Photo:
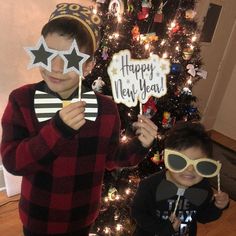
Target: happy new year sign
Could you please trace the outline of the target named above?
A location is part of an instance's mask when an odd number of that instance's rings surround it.
[[[136,106],[138,101],[145,104],[151,96],[158,97],[165,95],[167,91],[166,80],[166,76],[170,71],[170,64],[169,60],[161,58],[157,55],[153,54],[147,59],[132,59],[131,55],[129,50],[123,50],[118,53],[114,55],[110,64],[108,68],[108,73],[111,81],[112,89],[113,96],[116,103],[122,103],[130,107]]]

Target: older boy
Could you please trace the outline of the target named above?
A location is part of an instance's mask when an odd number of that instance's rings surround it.
[[[85,87],[80,88],[81,79],[89,73],[93,67],[94,63],[92,59],[99,40],[99,29],[100,17],[92,15],[91,10],[76,4],[68,4],[64,3],[58,5],[56,10],[52,14],[49,21],[43,28],[41,37],[37,47],[29,49],[32,59],[31,67],[40,66],[40,71],[43,81],[35,84],[26,85],[13,91],[10,95],[8,103],[2,119],[3,136],[1,146],[1,151],[3,163],[7,170],[13,174],[23,176],[19,209],[25,236],[70,236],[74,235],[81,236],[88,235],[90,226],[98,216],[102,181],[105,169],[111,169],[121,166],[135,165],[145,156],[157,133],[157,127],[148,119],[141,115],[135,125],[137,137],[127,144],[119,144],[120,122],[117,107],[112,100],[102,95],[88,93]],[[90,96],[98,102],[90,106],[95,113],[88,113],[88,105],[83,100],[83,94]],[[58,107],[60,102],[68,104],[55,112],[55,100]],[[82,100],[70,103],[67,102],[78,97],[78,92],[81,96]],[[49,105],[44,102],[38,103],[37,101],[44,98],[49,101]]]

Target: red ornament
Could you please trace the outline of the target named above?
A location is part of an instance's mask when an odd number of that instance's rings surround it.
[[[138,13],[138,18],[139,20],[143,20],[147,18],[148,18],[150,9],[151,7],[151,0],[147,1],[148,0],[143,0],[142,3],[142,7],[141,12]]]

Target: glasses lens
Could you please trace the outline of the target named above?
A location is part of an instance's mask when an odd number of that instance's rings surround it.
[[[174,170],[178,171],[183,169],[185,168],[187,164],[186,160],[182,157],[178,155],[173,154],[169,154],[168,157],[168,163],[171,169],[172,168]]]
[[[206,161],[202,161],[198,163],[196,167],[197,167],[198,172],[206,176],[208,176],[212,175],[216,172],[217,168],[217,165],[214,163]]]

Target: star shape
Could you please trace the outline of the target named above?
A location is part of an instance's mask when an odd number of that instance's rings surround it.
[[[83,76],[83,65],[85,62],[90,56],[87,54],[80,52],[78,46],[75,39],[73,42],[69,50],[61,52],[60,54],[64,61],[64,69],[63,73],[71,72],[73,71],[81,76]]]
[[[26,52],[29,54],[30,58],[30,62],[28,66],[29,70],[31,68],[38,67],[40,66],[49,71],[51,71],[51,62],[53,58],[57,56],[57,53],[54,52],[56,51],[49,48],[48,47],[43,36],[41,36],[35,47],[25,47]]]

